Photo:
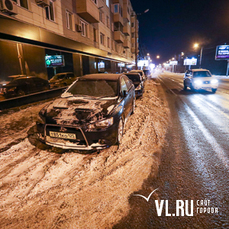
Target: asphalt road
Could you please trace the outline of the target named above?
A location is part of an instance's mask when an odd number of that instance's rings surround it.
[[[156,82],[161,83],[167,96],[169,102],[172,118],[170,126],[167,135],[167,143],[163,149],[159,173],[156,179],[148,178],[145,182],[144,188],[137,193],[148,197],[151,192],[154,188],[158,188],[152,195],[148,201],[139,196],[133,194],[129,200],[131,211],[115,228],[202,228],[206,229],[215,228],[229,228],[229,136],[229,85],[226,81],[221,83],[216,94],[206,91],[197,92],[187,91],[183,91],[183,76],[169,73],[165,73],[157,78]]]

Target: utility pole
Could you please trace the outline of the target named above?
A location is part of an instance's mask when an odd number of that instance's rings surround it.
[[[199,68],[201,68],[202,61],[203,51],[203,47],[202,45],[200,52],[200,61]]]

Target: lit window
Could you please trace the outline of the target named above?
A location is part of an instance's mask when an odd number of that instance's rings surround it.
[[[81,21],[81,26],[82,30],[81,35],[85,37],[87,37],[87,24],[85,22]]]
[[[27,0],[12,0],[18,4],[16,5],[18,5],[24,8],[28,9],[28,4]]]
[[[66,11],[66,16],[67,28],[71,30],[72,30],[72,14],[68,11]]]
[[[46,14],[46,18],[50,20],[54,21],[54,4],[51,0],[50,2],[50,5],[46,7],[45,6]]]

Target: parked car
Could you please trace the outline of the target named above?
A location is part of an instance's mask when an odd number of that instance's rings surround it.
[[[152,77],[151,76],[151,73],[149,69],[144,69],[143,71],[145,76],[148,78]]]
[[[38,137],[48,145],[65,149],[75,149],[88,150],[105,148],[116,143],[120,144],[122,137],[125,123],[129,115],[134,112],[135,104],[135,89],[132,81],[128,79],[128,77],[122,74],[92,74],[80,77],[58,98],[50,104],[46,106],[39,112],[40,120],[37,124]]]
[[[209,70],[203,69],[192,69],[187,71],[186,72],[184,78],[184,90],[188,90],[187,89],[188,86],[191,90],[210,89],[211,89],[214,94],[217,90],[218,86],[218,80],[213,77]]]
[[[63,73],[59,73],[52,77],[49,81],[50,87],[53,88],[62,87],[67,86],[73,83],[76,79],[76,76],[75,78],[74,73],[70,72],[67,72]]]
[[[135,87],[135,96],[138,97],[142,96],[144,91],[144,82],[141,75],[138,73],[125,73],[125,74],[133,83]]]
[[[145,75],[143,70],[131,70],[130,73],[139,73],[142,77],[145,82],[146,79],[146,75]]]
[[[50,89],[49,88],[49,84],[47,80],[38,77],[32,76],[22,76],[18,77],[12,77],[11,81],[10,81],[7,83],[2,85],[2,92],[4,97],[7,98],[13,97],[16,96],[21,96],[23,95],[41,91]]]

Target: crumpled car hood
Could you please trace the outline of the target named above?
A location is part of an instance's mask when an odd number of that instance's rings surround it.
[[[52,104],[50,104],[46,110],[46,123],[53,123],[61,125],[77,125],[75,126],[92,123],[102,119],[111,113],[117,103],[117,98],[105,100],[96,100],[81,98],[73,97],[68,98],[59,98],[55,100]]]

